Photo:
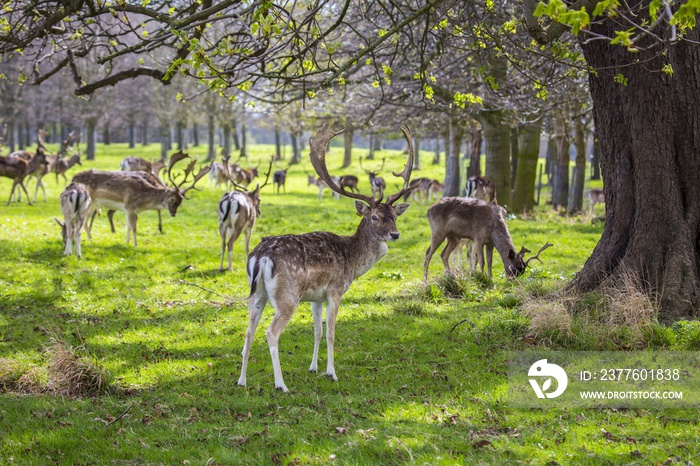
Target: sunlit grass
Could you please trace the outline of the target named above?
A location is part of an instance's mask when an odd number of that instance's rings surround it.
[[[48,203],[0,205],[0,361],[10,361],[11,377],[48,364],[46,351],[53,338],[82,349],[80,354],[109,373],[113,389],[96,397],[64,398],[49,392],[28,395],[11,389],[0,393],[0,464],[285,464],[296,462],[318,464],[593,464],[644,463],[691,460],[700,453],[695,425],[683,419],[697,417],[697,412],[670,413],[663,421],[648,412],[603,410],[567,411],[520,411],[506,408],[508,351],[530,348],[530,321],[519,309],[525,295],[543,296],[563,286],[581,267],[599,239],[603,227],[590,224],[590,217],[562,217],[542,207],[533,218],[508,221],[514,243],[536,250],[548,240],[556,245],[541,255],[544,262],[516,283],[506,281],[500,258],[494,257],[494,280],[459,277],[452,297],[446,295],[440,258],[433,257],[430,285],[421,284],[424,255],[431,234],[425,217],[428,206],[416,203],[397,221],[402,239],[389,245],[389,254],[364,276],[355,281],[341,303],[336,340],[336,369],[340,380],[334,384],[323,377],[325,343],[321,351],[321,374],[308,373],[313,344],[313,325],[309,303],[302,303],[281,338],[280,354],[289,396],[274,390],[271,364],[264,333],[273,312],[266,310],[252,346],[247,388],[237,388],[242,344],[247,324],[245,260],[242,242],[234,247],[234,272],[219,274],[219,241],[215,209],[223,190],[210,189],[207,178],[173,217],[164,217],[164,234],[159,234],[154,211],[139,215],[139,248],[125,245],[124,215],[115,215],[117,234],[111,234],[105,217],[96,219],[93,242],[83,241],[83,260],[63,256],[59,230],[51,218],[60,214],[58,196],[64,185],[46,176]],[[350,235],[359,223],[351,199],[333,200],[328,190],[319,202],[316,188],[307,186],[308,162],[290,169],[286,194],[274,195],[270,186],[263,190],[261,212],[252,240],[253,247],[262,236],[323,230]],[[125,155],[159,156],[158,145],[128,150],[125,145],[100,146],[97,160],[73,169],[116,169]],[[341,150],[335,147],[330,153],[330,172],[358,175],[362,192],[369,193],[367,176],[356,166],[340,171]],[[386,151],[385,177],[401,169],[405,157],[398,151]],[[247,164],[263,166],[273,147],[254,146]],[[443,178],[442,167],[428,164],[432,154],[425,152],[420,176]],[[683,341],[696,342],[696,328],[678,327]],[[0,202],[9,195],[9,180],[0,179]],[[188,153],[206,155],[206,148],[194,148]]]

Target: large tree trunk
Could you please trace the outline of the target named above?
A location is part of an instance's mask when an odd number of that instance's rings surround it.
[[[593,144],[593,151],[591,165],[592,167],[592,171],[590,179],[593,180],[601,180],[600,165],[599,145],[597,135],[594,135]]]
[[[505,111],[498,111],[483,111],[480,117],[485,145],[486,162],[485,169],[485,176],[489,178],[495,185],[498,205],[510,205],[510,128],[505,121]]]
[[[518,167],[515,180],[514,193],[509,210],[516,213],[531,211],[534,209],[535,198],[534,197],[539,153],[540,149],[540,137],[542,124],[541,119],[537,119],[534,123],[525,125],[520,129],[518,141]]]
[[[680,41],[661,55],[659,47],[645,47],[649,37],[644,37],[638,44],[639,52],[630,54],[622,47],[600,40],[581,43],[588,65],[598,71],[589,75],[590,90],[594,105],[595,126],[600,145],[600,159],[606,199],[606,225],[602,236],[591,256],[571,284],[575,289],[590,290],[598,287],[607,276],[615,280],[626,274],[636,275],[661,306],[661,319],[668,321],[700,314],[700,175],[697,150],[700,145],[700,54],[700,26],[685,32],[687,41]],[[590,25],[593,32],[612,37],[616,19],[605,19]],[[617,73],[622,73],[628,80],[626,86],[615,82]],[[669,65],[674,73],[670,75],[659,71]]]
[[[471,131],[472,137],[470,147],[470,159],[467,177],[476,176],[481,176],[481,148],[483,141],[483,133],[481,128],[477,127],[475,123],[471,123]]]
[[[86,120],[86,131],[87,141],[86,156],[87,160],[95,160],[96,138],[96,131],[97,121],[91,117]]]
[[[292,149],[292,159],[290,164],[297,164],[301,162],[301,153],[299,145],[299,141],[300,133],[297,131],[293,131],[295,132],[290,133],[290,137]]]
[[[280,130],[278,125],[275,125],[274,131],[275,149],[275,161],[281,160],[282,158],[281,143],[281,139]]]
[[[446,168],[446,172],[443,195],[444,197],[459,196],[461,187],[460,179],[459,156],[464,129],[461,125],[459,120],[455,117],[450,120],[449,129],[449,152],[446,151],[445,163]]]
[[[570,157],[569,150],[570,142],[568,132],[568,126],[562,115],[556,123],[557,128],[554,137],[556,144],[556,161],[554,173],[554,179],[552,195],[552,203],[554,209],[560,208],[566,208],[568,200],[569,182],[569,167]]]
[[[216,157],[216,149],[215,140],[216,124],[214,115],[210,113],[207,119],[207,136],[208,148],[207,157],[205,161],[207,163],[215,161]]]

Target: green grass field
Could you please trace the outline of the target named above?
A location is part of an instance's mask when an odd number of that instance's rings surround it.
[[[245,255],[242,241],[235,245],[233,273],[218,273],[220,245],[215,208],[223,191],[209,187],[207,178],[173,218],[164,216],[164,235],[158,232],[155,211],[138,217],[139,248],[125,245],[125,215],[115,215],[117,234],[110,233],[105,215],[96,219],[92,243],[83,238],[83,259],[64,257],[59,228],[51,218],[60,215],[58,197],[64,185],[46,176],[48,203],[0,205],[0,464],[64,465],[223,464],[688,464],[699,456],[697,410],[666,412],[638,410],[516,410],[506,406],[508,352],[536,348],[565,348],[571,341],[531,337],[528,319],[519,310],[526,293],[557,290],[579,270],[599,239],[603,226],[591,224],[590,217],[561,217],[543,207],[532,218],[508,220],[514,243],[536,250],[548,240],[556,245],[542,254],[543,262],[516,282],[506,281],[499,256],[494,258],[494,281],[466,277],[452,282],[439,279],[443,267],[437,254],[431,261],[431,287],[421,285],[423,262],[430,236],[425,206],[415,202],[397,223],[402,239],[389,245],[389,253],[365,275],[355,281],[340,305],[335,347],[338,383],[325,379],[325,348],[322,344],[319,375],[307,372],[313,349],[313,326],[309,303],[302,303],[280,339],[280,358],[290,395],[274,390],[272,368],[264,332],[273,312],[268,306],[253,344],[246,388],[237,387],[242,346],[247,325]],[[263,236],[323,230],[350,235],[359,222],[351,199],[334,200],[326,189],[323,200],[316,199],[318,189],[305,183],[310,163],[290,168],[286,194],[273,194],[271,185],[263,190],[260,218],[250,248]],[[76,356],[106,371],[109,385],[94,396],[74,397],[57,395],[49,369],[54,342],[64,342]],[[132,154],[154,159],[159,152],[157,145],[129,150],[123,145],[99,146],[97,160],[72,169],[118,169],[121,158]],[[423,169],[413,175],[442,179],[444,169],[428,165],[432,154],[422,153]],[[385,176],[402,168],[404,159],[400,153],[388,152]],[[673,347],[674,329],[659,329],[665,336],[647,347]],[[328,157],[331,174],[340,174],[341,149],[333,149]],[[250,164],[267,157],[272,147],[254,146]],[[369,192],[367,178],[358,166],[341,172],[357,174],[364,193]],[[0,202],[8,199],[10,180],[0,178]],[[193,155],[207,153],[203,148],[188,150]],[[456,326],[466,318],[474,324]]]

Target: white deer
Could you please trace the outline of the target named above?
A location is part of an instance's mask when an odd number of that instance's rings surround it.
[[[328,172],[325,159],[327,147],[330,140],[339,133],[325,126],[310,141],[310,155],[315,171],[331,190],[344,196],[355,199],[356,212],[363,218],[352,236],[339,236],[329,232],[316,232],[304,234],[265,237],[248,257],[247,274],[251,289],[249,297],[249,322],[242,354],[242,367],[238,385],[245,386],[248,360],[256,329],[267,301],[275,308],[275,313],[266,335],[272,360],[276,388],[287,392],[280,365],[278,344],[280,335],[292,316],[300,300],[312,302],[315,341],[310,371],[317,372],[319,343],[323,332],[322,325],[323,302],[326,303],[327,378],[337,380],[334,364],[335,323],[341,299],[354,280],[372,268],[388,251],[387,242],[397,240],[399,236],[395,219],[406,211],[408,204],[393,205],[410,189],[409,184],[414,159],[410,132],[407,127],[401,128],[409,144],[408,162],[400,176],[404,181],[403,188],[397,193],[388,197],[386,203],[376,198],[345,190],[342,183],[338,185]]]

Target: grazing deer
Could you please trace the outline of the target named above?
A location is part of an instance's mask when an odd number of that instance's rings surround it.
[[[234,176],[232,179],[235,179],[236,184],[238,184],[247,187],[259,173],[258,170],[258,166],[247,169],[235,166],[232,172]]]
[[[165,186],[159,176],[160,171],[164,169],[166,165],[165,161],[161,159],[151,162],[136,156],[128,156],[121,161],[120,166],[121,171],[126,172],[142,172],[146,174],[146,180],[155,185]],[[107,216],[110,224],[111,232],[115,234],[115,229],[113,219],[114,214],[116,210],[110,208],[107,212]],[[162,224],[162,219],[161,210],[157,208],[158,224],[159,233],[163,233]],[[91,220],[90,226],[91,226],[97,211],[95,211]]]
[[[404,196],[404,201],[406,201],[409,195],[415,200],[421,201],[428,200],[430,195],[429,192],[432,180],[425,178],[418,178],[411,181],[411,185],[414,189],[413,192]]]
[[[523,273],[531,260],[535,259],[539,260],[539,254],[552,244],[548,243],[534,256],[524,262],[524,254],[531,251],[523,247],[517,254],[504,219],[498,205],[473,198],[448,197],[441,200],[429,208],[427,216],[431,229],[431,242],[425,257],[423,281],[427,282],[429,266],[432,256],[439,246],[447,239],[447,244],[441,254],[446,273],[451,274],[449,256],[462,238],[467,238],[474,241],[474,248],[482,273],[484,269],[484,258],[483,247],[486,246],[486,260],[488,268],[488,276],[492,277],[492,259],[494,246],[502,257],[507,278],[515,278]]]
[[[605,198],[603,189],[597,189],[595,188],[588,191],[589,205],[590,213],[593,214],[594,212],[594,208],[597,203],[605,204]]]
[[[61,210],[64,218],[64,223],[54,216],[54,220],[61,226],[63,239],[65,246],[64,255],[70,255],[72,252],[72,244],[75,244],[75,253],[78,258],[81,258],[81,230],[86,219],[90,203],[90,197],[87,187],[79,183],[72,182],[62,193],[60,197]]]
[[[210,187],[214,186],[214,187],[218,188],[222,183],[226,189],[226,187],[230,180],[229,174],[234,172],[235,167],[217,162],[213,162],[211,165],[211,169],[209,173]],[[223,159],[228,161],[228,156]]]
[[[43,192],[45,202],[47,202],[45,189],[41,180],[46,173],[48,173],[48,167],[50,163],[50,158],[53,156],[46,156],[44,161],[34,166],[34,169],[29,172],[28,176],[36,178],[35,192],[34,197],[32,202],[36,202],[39,187],[41,187]],[[13,152],[8,155],[9,158],[20,158],[28,162],[30,162],[36,153],[22,150]],[[21,202],[21,191],[17,190],[17,200]]]
[[[75,165],[82,165],[81,160],[81,155],[79,149],[81,135],[79,134],[75,143],[78,147],[77,152],[73,147],[74,132],[71,132],[66,140],[63,141],[61,149],[55,158],[50,161],[48,171],[56,173],[56,182],[58,185],[59,179],[59,175],[64,178],[64,184],[67,183],[66,171],[73,167]],[[69,149],[72,153],[71,157],[65,158],[64,156]],[[43,146],[43,135],[40,141]]]
[[[362,219],[353,236],[339,236],[329,232],[316,232],[304,234],[265,237],[248,258],[247,273],[251,288],[249,299],[249,322],[242,354],[242,367],[238,385],[245,386],[248,360],[256,329],[268,298],[276,311],[266,334],[273,365],[275,388],[288,392],[280,367],[278,341],[281,333],[291,318],[299,301],[311,301],[315,335],[314,348],[310,371],[317,372],[319,343],[323,332],[322,325],[323,302],[326,304],[327,348],[327,365],[326,376],[332,380],[337,380],[334,364],[335,325],[339,306],[342,297],[355,279],[370,270],[388,251],[387,241],[397,240],[399,236],[395,219],[406,211],[408,204],[393,205],[410,189],[409,184],[413,161],[413,153],[410,130],[406,127],[401,128],[409,144],[408,161],[400,174],[394,174],[404,179],[403,189],[388,197],[385,204],[381,199],[347,191],[329,175],[325,161],[327,147],[331,139],[339,133],[324,125],[310,141],[310,158],[316,172],[332,191],[355,200],[355,208]]]
[[[285,186],[287,174],[289,167],[288,168],[281,170],[276,171],[273,176],[273,189],[276,185],[276,192],[278,195],[281,187],[284,191],[286,195],[286,188]]]
[[[126,242],[129,243],[131,232],[136,247],[136,230],[138,213],[147,210],[169,209],[171,216],[175,216],[179,207],[189,190],[194,189],[197,182],[208,173],[210,167],[201,168],[188,188],[182,189],[183,185],[193,171],[197,160],[193,159],[186,168],[183,180],[178,184],[174,182],[171,175],[173,167],[180,161],[191,157],[179,151],[171,157],[168,169],[168,178],[174,187],[168,187],[154,182],[154,176],[141,172],[131,172],[88,170],[79,173],[74,176],[73,181],[84,184],[88,188],[92,201],[90,209],[90,214],[100,207],[125,211],[127,216],[127,225]],[[91,240],[91,227],[86,223],[86,230]]]
[[[430,200],[439,198],[440,194],[444,193],[444,184],[439,182],[438,180],[431,180],[430,186],[429,189],[429,198]]]
[[[356,176],[352,175],[342,175],[339,177],[341,185],[351,191],[359,193],[360,192],[358,186],[359,180]]]
[[[0,156],[0,177],[7,177],[13,179],[13,183],[10,195],[7,205],[9,206],[17,186],[22,189],[27,197],[28,204],[32,205],[24,183],[25,178],[31,173],[37,170],[41,165],[46,163],[46,156],[41,147],[39,147],[33,157],[28,161],[19,157]]]
[[[386,183],[384,178],[376,176],[383,170],[386,159],[387,158],[383,158],[381,168],[377,171],[371,171],[363,168],[362,163],[362,157],[360,157],[360,168],[364,170],[369,176],[370,183],[373,197],[381,197],[382,193],[386,188]]]
[[[479,199],[496,205],[496,189],[495,185],[489,178],[480,176],[472,176],[467,179],[466,186],[466,197]],[[473,250],[473,242],[466,238],[461,240],[456,249],[455,255],[456,268],[461,270],[461,265],[463,252],[466,248],[466,255],[469,260],[470,272],[473,273],[475,269],[475,256]],[[504,218],[507,218],[507,212],[504,214],[505,208],[500,208]]]
[[[268,182],[272,164],[272,159],[263,185],[258,184],[255,190],[250,191],[232,181],[235,191],[224,193],[219,203],[218,210],[218,216],[219,230],[222,241],[220,271],[224,270],[223,266],[226,249],[228,246],[228,271],[232,271],[232,255],[233,245],[242,232],[244,232],[246,257],[249,253],[249,242],[257,218],[261,216],[259,207],[260,203],[260,191]]]

